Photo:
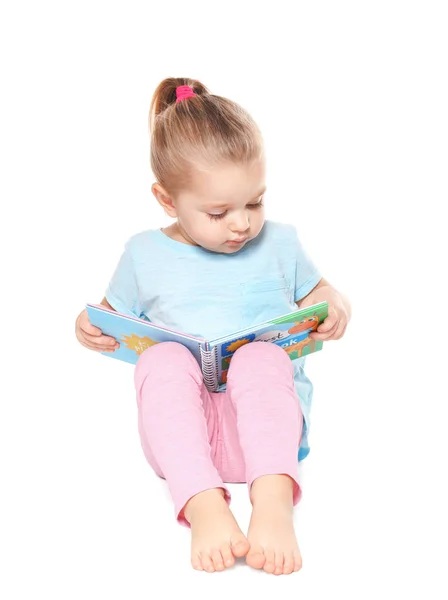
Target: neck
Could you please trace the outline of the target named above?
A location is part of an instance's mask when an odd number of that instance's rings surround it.
[[[186,233],[177,221],[166,228],[162,229],[163,233],[172,239],[181,243],[193,246],[198,246]]]

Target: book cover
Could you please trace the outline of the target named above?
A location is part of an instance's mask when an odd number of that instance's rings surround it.
[[[87,304],[86,308],[91,324],[101,329],[104,334],[115,338],[121,346],[113,352],[101,352],[103,355],[130,363],[135,364],[142,353],[148,348],[158,343],[170,341],[180,343],[189,349],[201,367],[201,347],[205,344],[204,340],[155,325],[148,321],[125,315],[107,308],[101,305]]]

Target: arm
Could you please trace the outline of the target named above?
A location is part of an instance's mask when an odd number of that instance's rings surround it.
[[[310,334],[310,338],[323,341],[340,339],[344,335],[347,325],[351,318],[351,307],[347,298],[333,287],[328,281],[322,278],[314,289],[297,303],[298,308],[303,308],[324,301],[328,302],[329,308],[329,313],[324,322],[320,324],[316,332]]]
[[[115,310],[108,302],[106,298],[104,297],[100,304],[111,310]]]

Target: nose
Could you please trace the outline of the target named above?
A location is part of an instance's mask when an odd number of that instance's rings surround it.
[[[234,214],[232,220],[230,224],[230,230],[234,233],[245,233],[249,229],[250,225],[249,221],[249,217],[246,210],[240,211]]]

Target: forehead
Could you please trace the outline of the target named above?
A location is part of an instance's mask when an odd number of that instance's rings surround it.
[[[265,163],[263,159],[260,159],[247,164],[241,163],[222,163],[217,165],[210,169],[205,170],[195,170],[192,180],[191,193],[196,197],[198,201],[207,201],[226,202],[232,200],[244,202],[254,197],[254,195],[260,192],[265,184]]]

